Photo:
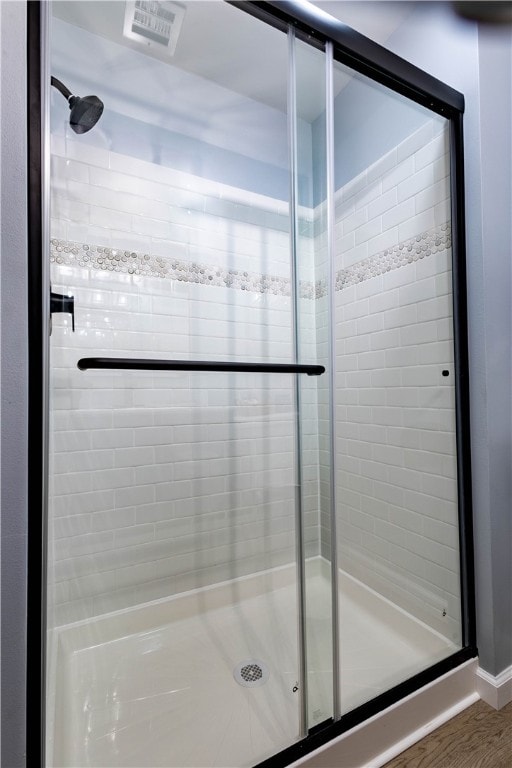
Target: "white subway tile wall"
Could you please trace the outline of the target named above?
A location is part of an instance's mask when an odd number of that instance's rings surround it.
[[[57,140],[53,148],[52,290],[75,295],[76,333],[72,333],[69,317],[54,315],[52,341],[52,411],[53,423],[51,511],[54,546],[55,621],[58,625],[294,561],[295,555],[295,423],[293,377],[284,375],[118,372],[78,371],[77,360],[84,356],[159,357],[186,359],[229,359],[290,362],[293,353],[287,204],[105,151],[83,156],[77,142]],[[302,382],[304,512],[308,555],[319,554],[318,464],[315,379]],[[314,301],[301,299],[301,346],[303,359],[316,361]],[[307,245],[302,243],[300,277],[314,285],[314,271]],[[269,275],[268,282],[250,282],[256,276]]]
[[[454,363],[452,321],[448,128],[433,119],[337,194],[336,217],[336,266],[337,272],[336,311],[336,449],[337,536],[340,567],[453,640],[460,641],[460,597],[455,440]],[[327,492],[322,495],[322,550],[327,557],[330,539],[327,515]],[[354,234],[353,244],[346,239],[349,228]]]
[[[292,561],[294,557],[295,442],[292,382],[286,377],[177,374],[78,372],[75,362],[82,356],[143,356],[290,361],[292,354],[288,204],[105,151],[84,152],[78,142],[56,140],[53,150],[52,289],[76,295],[76,334],[66,318],[55,319],[52,342],[54,464],[52,502],[55,536],[56,624],[62,624]],[[336,195],[336,486],[340,567],[454,640],[460,635],[449,214],[449,165],[446,133],[434,119],[344,187]],[[307,554],[329,556],[329,413],[327,380],[302,381],[303,463]],[[328,364],[326,244],[322,204],[315,211],[302,209],[299,272],[304,288],[299,306],[302,360]]]

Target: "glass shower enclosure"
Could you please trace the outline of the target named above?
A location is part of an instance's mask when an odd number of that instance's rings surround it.
[[[278,759],[285,765],[313,731],[333,734],[348,713],[372,711],[452,663],[471,645],[466,590],[469,569],[461,515],[467,473],[463,440],[463,306],[454,299],[463,264],[452,246],[456,185],[454,114],[357,65],[331,37],[271,7],[222,2],[61,2],[43,12],[44,148],[48,233],[43,252],[52,312],[48,351],[48,488],[45,515],[45,766],[248,766]]]

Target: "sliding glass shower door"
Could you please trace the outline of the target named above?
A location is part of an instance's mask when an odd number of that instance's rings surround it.
[[[54,2],[49,25],[49,102],[51,335],[50,340],[50,453],[47,568],[46,761],[47,766],[251,766],[305,740],[317,726],[340,728],[346,715],[453,655],[467,642],[462,633],[457,439],[457,355],[455,351],[451,235],[453,181],[448,119],[349,68],[344,51],[320,34],[253,7],[222,2],[78,2]]]
[[[130,30],[145,39],[122,36],[131,4],[105,3],[103,16],[90,2],[55,3],[51,25],[51,74],[78,94],[93,92],[105,105],[100,121],[87,132],[76,134],[61,91],[51,92],[51,280],[56,304],[51,340],[51,495],[50,499],[48,764],[58,765],[252,765],[306,736],[309,726],[333,716],[329,580],[319,562],[319,384],[325,368],[317,362],[314,308],[316,273],[314,241],[312,123],[325,106],[324,55],[313,49],[318,98],[309,105],[293,65],[297,43],[292,32],[280,31],[224,3],[187,3],[173,54],[155,40],[154,29],[179,23],[165,18],[165,4],[135,4]],[[306,619],[315,602],[315,622]]]

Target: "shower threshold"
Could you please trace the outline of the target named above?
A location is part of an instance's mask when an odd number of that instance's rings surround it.
[[[165,768],[251,766],[299,740],[297,673],[296,571],[293,565],[276,569],[55,629],[59,673],[54,694],[55,707],[48,765],[56,766]],[[456,651],[456,645],[350,577],[340,572],[340,613],[341,701],[344,712],[378,695],[400,681]],[[331,717],[332,694],[329,565],[321,557],[307,561],[308,641],[308,692],[311,725]],[[237,667],[252,667],[254,661],[265,669],[264,680],[253,686],[240,686],[233,673]]]

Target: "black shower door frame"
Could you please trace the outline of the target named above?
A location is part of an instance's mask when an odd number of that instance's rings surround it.
[[[289,2],[252,2],[246,0],[230,2],[234,6],[284,31],[293,26],[298,37],[313,45],[333,44],[333,59],[448,119],[450,127],[453,300],[460,561],[462,604],[462,648],[447,658],[344,715],[339,720],[329,720],[317,726],[302,740],[259,764],[258,768],[280,768],[304,756],[477,655],[476,639],[469,402],[469,376],[465,231],[463,125],[464,95],[342,23],[317,13],[315,9]],[[43,172],[47,160],[43,146],[45,117],[42,56],[45,52],[43,14],[48,12],[44,1],[29,0],[27,4],[28,208],[28,273],[31,277],[28,289],[29,365],[28,522],[26,742],[28,766],[45,766],[46,541],[45,499],[47,479],[46,423],[47,419],[47,339],[49,312],[49,298],[43,261],[45,230]]]

